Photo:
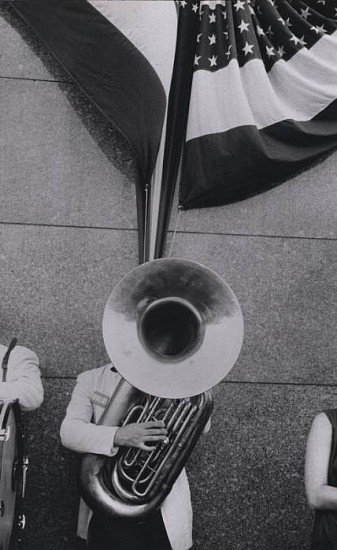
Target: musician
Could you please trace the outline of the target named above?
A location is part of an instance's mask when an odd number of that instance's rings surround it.
[[[0,400],[5,401],[12,401],[18,398],[20,407],[22,411],[31,411],[39,407],[43,400],[43,389],[40,374],[38,357],[34,352],[25,347],[16,345],[14,340],[11,347],[0,344],[0,363],[1,367],[0,380]]]
[[[315,510],[315,519],[312,538],[312,543],[311,550],[337,550],[337,409],[329,409],[317,415],[314,420],[308,438],[305,463],[305,485],[308,502],[310,507]]]
[[[151,422],[140,424],[130,424],[124,427],[111,427],[96,425],[121,377],[111,364],[106,366],[88,371],[79,375],[61,427],[61,439],[64,446],[76,452],[101,454],[110,457],[116,454],[120,445],[150,450],[155,442],[165,440],[166,430],[162,422]],[[93,550],[188,550],[192,545],[192,512],[189,487],[185,470],[183,470],[159,510],[147,521],[137,524],[132,524],[117,520],[108,519],[90,511],[83,501],[80,502],[78,522],[78,536],[86,540],[89,521],[88,548]]]

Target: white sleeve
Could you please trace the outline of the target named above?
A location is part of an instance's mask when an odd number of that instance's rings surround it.
[[[17,346],[12,351],[9,358],[6,382],[0,382],[0,400],[11,400],[18,399],[20,406],[23,411],[30,411],[39,407],[43,400],[43,389],[41,381],[41,377],[39,367],[39,361],[37,356],[33,351],[21,346]]]
[[[66,447],[74,451],[81,453],[92,453],[113,456],[118,450],[114,445],[114,438],[118,427],[112,427],[96,425],[92,422],[93,412],[92,397],[95,390],[93,372],[87,371],[78,376],[76,385],[73,391],[70,403],[67,408],[66,415],[61,425],[60,433],[62,444]]]

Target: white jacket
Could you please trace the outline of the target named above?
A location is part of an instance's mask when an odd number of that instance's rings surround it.
[[[117,453],[118,449],[113,443],[117,427],[98,426],[94,424],[98,421],[121,378],[119,374],[112,370],[112,364],[103,367],[87,371],[79,375],[61,427],[61,439],[64,446],[74,451],[82,453],[93,453],[111,456]],[[188,482],[185,470],[183,470],[161,506],[161,512],[169,540],[173,550],[188,550],[192,545],[192,509]],[[91,515],[90,511],[82,500],[80,504],[78,523],[78,536],[86,538],[88,525]]]
[[[20,346],[15,346],[11,352],[9,358],[7,369],[6,381],[2,383],[2,371],[1,367],[2,361],[7,350],[7,346],[0,344],[0,400],[7,401],[18,399],[20,406],[23,411],[30,411],[39,407],[43,400],[43,389],[41,381],[38,358],[36,354],[27,348]]]

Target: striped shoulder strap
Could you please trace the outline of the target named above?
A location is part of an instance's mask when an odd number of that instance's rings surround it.
[[[7,372],[8,362],[10,354],[15,346],[17,342],[17,338],[14,337],[10,343],[6,352],[3,358],[1,368],[2,366],[2,382],[6,382]]]

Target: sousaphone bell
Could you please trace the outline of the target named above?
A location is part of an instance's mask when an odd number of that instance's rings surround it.
[[[80,473],[82,496],[91,508],[109,516],[139,521],[160,505],[176,480],[211,415],[213,403],[210,389],[223,379],[236,362],[242,345],[243,335],[243,318],[237,298],[224,280],[213,271],[195,262],[177,259],[160,259],[142,264],[127,274],[117,285],[108,299],[103,316],[103,337],[109,357],[123,379],[117,388],[99,423],[112,426],[163,419],[168,432],[166,443],[160,442],[151,452],[130,448],[121,448],[115,457],[109,458],[91,454],[83,458]]]

